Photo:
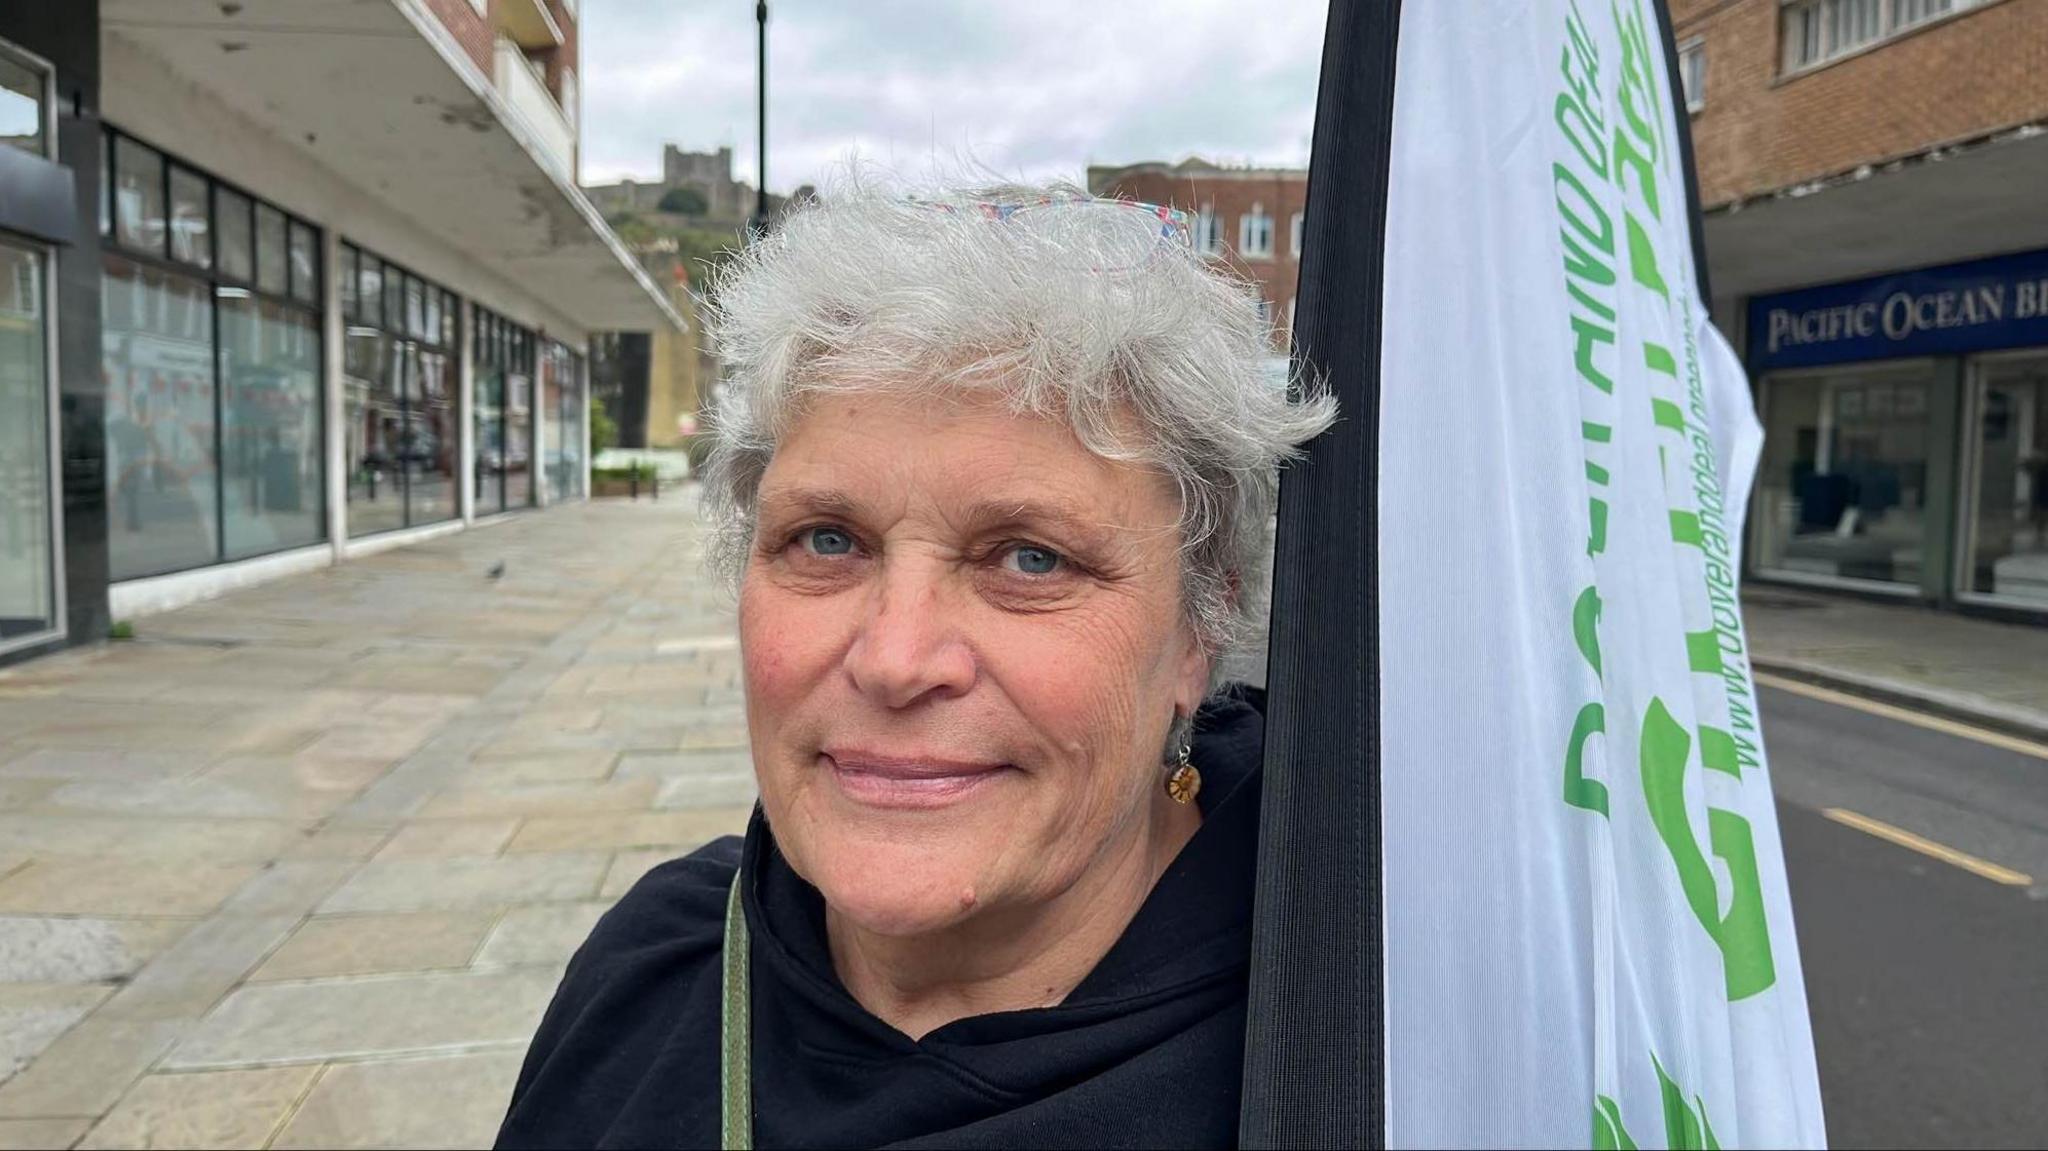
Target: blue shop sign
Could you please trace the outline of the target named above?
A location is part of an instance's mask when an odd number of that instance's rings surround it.
[[[2028,252],[1753,298],[1749,306],[1749,367],[1755,371],[1909,356],[1959,353],[2048,344],[2048,251]]]

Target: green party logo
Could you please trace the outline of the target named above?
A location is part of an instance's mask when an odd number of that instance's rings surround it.
[[[1696,1094],[1689,1104],[1685,1094],[1652,1053],[1651,1060],[1660,1084],[1660,1092],[1667,1147],[1673,1151],[1722,1151],[1707,1117],[1705,1103]],[[1611,1097],[1595,1095],[1592,1147],[1597,1151],[1639,1151],[1624,1124],[1619,1107]]]
[[[1643,435],[1657,443],[1672,550],[1697,549],[1701,578],[1681,591],[1709,627],[1689,632],[1681,623],[1669,641],[1682,647],[1689,672],[1717,683],[1730,723],[1688,731],[1661,697],[1653,697],[1639,718],[1638,756],[1646,814],[1668,856],[1680,891],[1698,924],[1722,954],[1729,1000],[1745,999],[1774,985],[1775,971],[1751,826],[1738,812],[1708,804],[1708,843],[1700,844],[1685,810],[1686,779],[1696,744],[1700,766],[1742,784],[1744,769],[1761,763],[1737,599],[1733,555],[1709,421],[1688,282],[1665,276],[1650,222],[1662,221],[1660,177],[1673,171],[1643,8],[1637,0],[1630,11],[1612,8],[1622,47],[1611,94],[1619,114],[1610,126],[1599,52],[1574,2],[1565,25],[1554,119],[1568,150],[1552,169],[1560,232],[1588,497],[1586,553],[1598,568],[1608,562],[1616,436]],[[1607,733],[1609,718],[1604,697],[1582,703],[1574,717],[1563,758],[1563,801],[1614,820],[1609,785],[1585,771],[1585,751],[1593,736]],[[1570,605],[1571,633],[1578,654],[1604,683],[1600,635],[1603,601],[1597,576]],[[1678,349],[1645,338],[1624,350],[1617,323],[1625,292],[1629,306],[1660,314],[1684,337]],[[1622,194],[1621,227],[1594,188],[1610,185]],[[1723,862],[1729,878],[1725,901],[1708,853]],[[1610,1146],[1630,1146],[1614,1114]],[[1668,555],[1639,557],[1645,564],[1673,564]],[[1623,417],[1647,410],[1649,421]]]

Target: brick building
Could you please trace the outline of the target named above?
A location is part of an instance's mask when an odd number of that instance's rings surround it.
[[[106,636],[109,624],[251,583],[500,519],[518,510],[581,498],[587,487],[586,345],[592,332],[680,328],[684,320],[578,190],[577,0],[30,0],[0,4],[0,662]]]
[[[1300,256],[1307,185],[1307,169],[1223,167],[1194,157],[1177,164],[1150,162],[1118,167],[1089,167],[1086,184],[1092,194],[1173,206],[1194,215],[1197,246],[1258,286],[1277,349],[1284,351],[1289,341]]]
[[[2041,0],[1669,0],[1691,116],[1716,319],[1745,355],[1768,436],[1750,512],[1751,575],[1977,610],[2048,617],[2048,3]]]

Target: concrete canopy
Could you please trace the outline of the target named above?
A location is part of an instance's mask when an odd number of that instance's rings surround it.
[[[684,328],[680,315],[622,245],[568,174],[549,162],[493,84],[420,0],[102,0],[102,22],[369,195],[397,210],[589,331]]]
[[[1703,220],[1712,291],[1720,298],[1760,294],[2048,246],[2048,212],[2042,211],[2044,189],[2048,189],[2048,129],[2032,124],[1978,140],[1851,172],[1737,203],[1708,209]]]

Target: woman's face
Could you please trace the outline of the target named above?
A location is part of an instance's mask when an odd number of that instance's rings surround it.
[[[1067,892],[1097,866],[1140,848],[1160,811],[1161,755],[1175,712],[1192,713],[1206,685],[1207,664],[1180,611],[1178,496],[1161,473],[1091,455],[1065,426],[974,399],[914,401],[868,396],[816,400],[783,439],[761,483],[757,534],[743,582],[740,615],[751,743],[765,811],[785,856],[838,913],[865,930],[902,937],[943,929],[989,912],[1022,910]]]

